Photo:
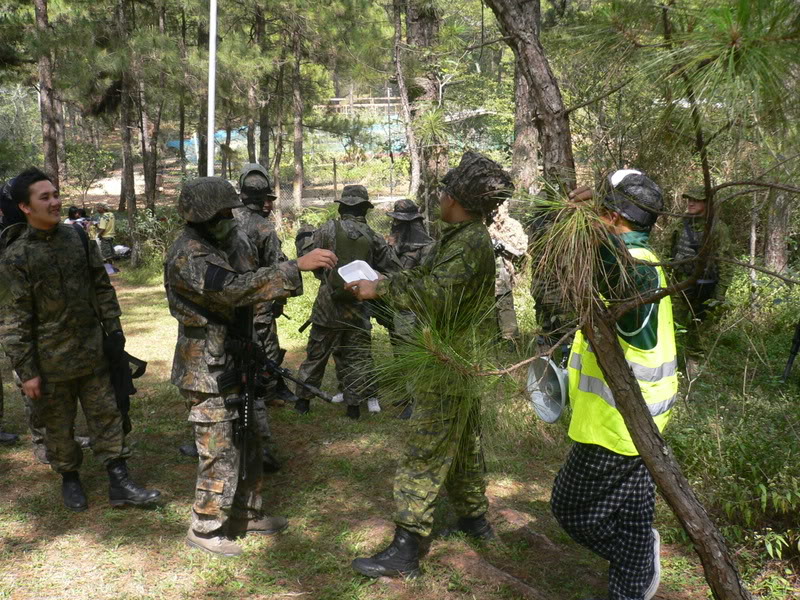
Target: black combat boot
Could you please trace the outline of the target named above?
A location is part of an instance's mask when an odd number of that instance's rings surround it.
[[[106,468],[108,472],[110,484],[109,491],[109,499],[112,506],[121,506],[126,504],[139,505],[143,505],[151,503],[157,500],[160,496],[160,491],[142,488],[129,478],[127,467],[125,460],[120,457],[109,462]]]
[[[346,411],[346,416],[351,419],[356,420],[360,418],[360,405],[348,405]]]
[[[298,398],[294,406],[295,411],[301,414],[308,414],[310,411],[310,399],[306,398]]]
[[[475,540],[487,542],[496,538],[492,527],[484,514],[480,516],[472,518],[459,517],[456,528],[447,529],[443,533],[443,537],[447,537],[454,534],[462,533]]]
[[[282,400],[286,403],[297,403],[298,398],[287,386],[283,378],[278,378],[275,388],[275,393],[278,398]]]
[[[384,550],[368,558],[356,558],[351,564],[352,568],[357,572],[368,577],[376,578],[382,576],[415,578],[420,574],[419,561],[421,536],[397,526],[392,543]]]
[[[413,413],[413,401],[408,401],[405,405],[402,411],[397,418],[402,420],[406,420],[410,419]]]
[[[262,449],[263,465],[263,473],[272,473],[280,471],[281,467],[280,462],[273,452],[269,448],[265,447]]]
[[[70,471],[62,473],[62,496],[64,504],[67,508],[76,512],[85,511],[88,507],[88,503],[80,481],[78,471]]]

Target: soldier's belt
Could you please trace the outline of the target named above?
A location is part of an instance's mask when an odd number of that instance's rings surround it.
[[[205,327],[193,326],[183,326],[183,332],[184,336],[191,339],[205,340],[207,336],[207,331]]]

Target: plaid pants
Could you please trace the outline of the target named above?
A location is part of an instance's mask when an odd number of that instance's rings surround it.
[[[559,523],[573,539],[609,561],[609,600],[641,600],[654,575],[654,541],[652,529],[655,503],[655,485],[641,458],[637,456],[623,456],[596,445],[576,443],[571,450],[566,462],[556,477],[551,500],[552,511]]]

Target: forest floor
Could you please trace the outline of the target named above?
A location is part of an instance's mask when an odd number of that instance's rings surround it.
[[[159,281],[134,286],[116,277],[130,352],[150,362],[133,403],[132,471],[139,482],[162,490],[162,503],[153,510],[113,509],[107,504],[105,472],[87,450],[82,475],[90,503],[89,511],[75,514],[61,507],[58,476],[33,458],[19,398],[5,370],[6,428],[24,435],[16,447],[0,449],[0,598],[27,599],[215,598],[402,599],[426,600],[441,599],[538,598],[571,600],[604,595],[606,564],[569,540],[553,520],[548,505],[552,482],[567,449],[563,426],[545,426],[532,420],[524,400],[507,399],[521,410],[520,418],[533,426],[511,453],[506,438],[487,439],[490,516],[499,538],[491,544],[475,544],[463,539],[434,539],[424,563],[424,575],[415,581],[368,580],[355,574],[348,565],[353,558],[374,553],[391,539],[392,477],[407,425],[392,407],[354,422],[344,417],[342,406],[314,403],[311,415],[301,416],[288,407],[270,409],[283,469],[266,478],[265,497],[269,513],[288,516],[291,527],[279,536],[246,539],[244,555],[237,559],[219,559],[186,547],[184,539],[193,500],[194,462],[179,455],[177,447],[191,439],[186,410],[169,377],[176,328]],[[662,550],[664,573],[659,600],[694,600],[708,596],[697,558],[687,547],[675,542],[676,528],[668,508],[660,504],[658,525],[666,542]],[[308,313],[316,283],[308,277],[306,296],[289,300],[288,312],[293,320],[280,319],[288,366],[296,368],[303,356],[304,339],[295,331]],[[454,520],[445,499],[436,513],[441,526]],[[385,333],[375,335],[375,346],[387,345]],[[323,387],[335,390],[332,368]]]

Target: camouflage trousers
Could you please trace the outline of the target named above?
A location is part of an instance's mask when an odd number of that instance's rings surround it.
[[[235,420],[221,421],[193,421],[195,440],[199,456],[194,503],[192,507],[191,528],[198,533],[225,532],[230,518],[252,519],[260,518],[262,506],[262,471],[261,442],[254,423],[247,441],[246,473],[242,471],[241,451],[234,434]],[[182,390],[182,394],[192,408],[196,408],[205,403],[219,403],[222,399],[218,395]],[[196,414],[202,411],[192,411]]]
[[[116,458],[129,458],[131,453],[125,442],[125,436],[122,429],[122,421],[108,372],[92,374],[61,382],[42,382],[40,398],[32,402],[31,421],[44,427],[44,437],[47,454],[52,469],[60,473],[78,470],[82,462],[83,455],[80,446],[74,439],[77,408],[79,400],[85,416],[94,456],[104,464]]]
[[[279,341],[276,321],[271,314],[257,316],[255,322],[258,341],[265,351],[266,357],[276,362],[280,362],[281,354],[281,350]],[[270,381],[261,392],[268,401],[275,397],[275,383]]]
[[[502,339],[507,340],[514,340],[520,336],[514,303],[513,295],[510,291],[496,297],[496,312],[498,324]]]
[[[101,254],[104,261],[110,261],[115,258],[114,243],[113,245],[114,238],[108,238],[98,237],[99,245]]]
[[[561,335],[559,332],[567,319],[564,308],[562,295],[557,281],[539,278],[534,274],[531,286],[531,293],[535,303],[535,312],[537,321],[543,336],[547,338],[548,344],[555,343]]]
[[[370,330],[354,327],[330,328],[312,324],[306,350],[306,358],[300,367],[298,377],[307,384],[320,387],[329,358],[333,355],[336,372],[340,388],[344,395],[344,401],[349,405],[360,405],[365,398],[376,396],[377,392],[372,374],[371,335]],[[295,393],[299,398],[310,399],[313,395],[298,385]]]
[[[401,459],[394,479],[395,523],[402,528],[425,537],[431,535],[435,507],[443,487],[447,490],[449,500],[459,517],[478,517],[488,511],[488,501],[485,495],[485,466],[481,443],[479,399],[448,396],[427,392],[417,392],[415,410],[409,422],[411,428],[405,453]],[[457,412],[464,412],[464,407],[458,405],[466,402],[473,403],[466,414],[456,419]]]

